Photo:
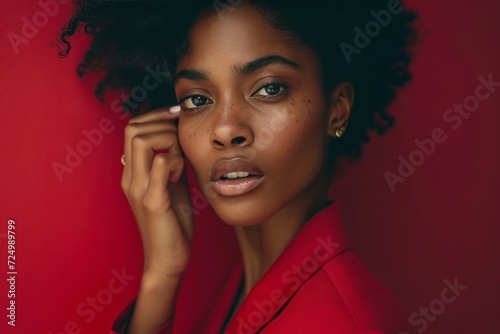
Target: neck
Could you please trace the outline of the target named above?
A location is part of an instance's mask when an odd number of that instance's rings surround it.
[[[279,256],[303,226],[315,213],[324,208],[327,200],[327,193],[328,189],[325,185],[325,178],[319,176],[317,181],[292,201],[288,203],[275,214],[264,222],[252,226],[240,227],[235,227],[236,234],[240,245],[244,267],[244,289],[241,296],[240,303],[244,300],[252,288]]]

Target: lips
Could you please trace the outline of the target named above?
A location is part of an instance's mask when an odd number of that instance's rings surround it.
[[[246,159],[240,158],[236,158],[232,159],[222,159],[217,161],[212,168],[211,179],[212,180],[211,184],[214,190],[218,195],[227,197],[243,195],[252,191],[260,184],[261,184],[265,176],[258,167]],[[230,178],[234,176],[238,178]]]
[[[212,181],[217,181],[222,180],[222,177],[227,174],[236,172],[245,173],[245,172],[250,174],[249,177],[256,176],[263,176],[263,174],[258,167],[249,161],[245,159],[241,158],[234,158],[232,159],[221,159],[217,161],[214,165],[212,169],[211,178]]]

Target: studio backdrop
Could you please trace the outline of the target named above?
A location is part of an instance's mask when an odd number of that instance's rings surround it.
[[[500,316],[500,179],[500,47],[499,2],[483,0],[454,2],[413,0],[405,4],[419,13],[419,40],[414,51],[413,80],[399,95],[391,110],[397,125],[382,137],[373,136],[359,162],[343,163],[329,195],[338,202],[355,251],[372,272],[402,303],[408,316],[408,333],[445,334],[499,334]],[[103,105],[94,98],[93,91],[100,74],[79,79],[75,70],[89,44],[88,36],[80,35],[72,38],[73,49],[67,58],[61,59],[54,43],[62,26],[71,14],[71,0],[1,0],[0,5],[0,267],[0,333],[47,334],[107,333],[115,317],[136,294],[142,269],[142,249],[134,218],[120,187],[123,130],[129,118],[111,101]],[[230,264],[237,252],[237,245],[231,230],[218,220],[193,184],[195,216],[198,231],[194,252],[205,257],[202,265],[194,268],[201,291],[210,274]],[[201,309],[210,302],[209,295],[192,295]]]

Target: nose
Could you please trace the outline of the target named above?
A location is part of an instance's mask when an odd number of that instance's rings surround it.
[[[239,146],[244,147],[252,144],[254,140],[254,134],[252,130],[249,117],[245,113],[244,108],[239,107],[235,107],[235,105],[225,104],[216,109],[213,114],[214,121],[210,139],[213,146],[217,149]]]

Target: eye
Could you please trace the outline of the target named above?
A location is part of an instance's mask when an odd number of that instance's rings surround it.
[[[200,108],[208,104],[212,103],[212,101],[206,97],[202,95],[192,95],[181,99],[180,104],[183,109],[187,110],[191,110]]]
[[[286,85],[279,83],[269,83],[258,90],[254,95],[254,96],[267,98],[271,98],[279,96],[283,94],[287,88]]]

